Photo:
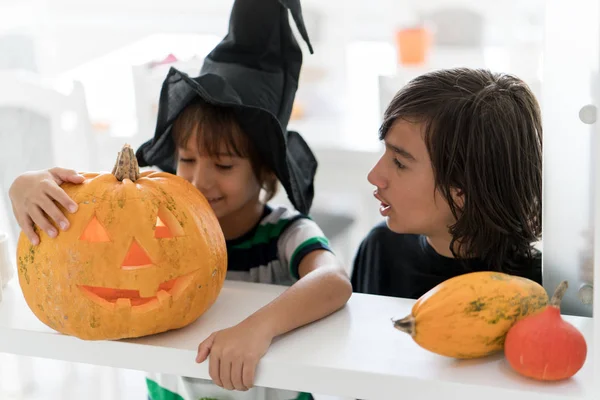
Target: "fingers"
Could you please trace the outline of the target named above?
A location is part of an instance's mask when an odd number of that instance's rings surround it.
[[[44,213],[38,206],[32,205],[29,209],[29,216],[38,227],[46,232],[52,238],[56,237],[57,233],[56,228],[49,222]]]
[[[63,213],[54,202],[54,197],[58,197],[64,202],[68,195],[53,181],[48,179],[42,181],[40,185],[42,190],[33,198],[28,199],[25,210],[29,216],[38,227],[46,232],[50,237],[54,238],[58,233],[54,225],[52,225],[48,219],[49,216],[63,231],[69,228],[69,222]],[[74,205],[68,203],[67,207],[71,207]],[[74,203],[70,198],[69,202]]]
[[[17,217],[17,221],[23,232],[29,240],[33,245],[39,245],[39,238],[35,231],[33,222],[29,216],[26,215],[22,217]]]
[[[255,371],[257,365],[260,358],[257,354],[263,354],[263,352],[254,352],[248,350],[252,343],[248,344],[243,341],[239,341],[233,340],[235,331],[230,328],[225,330],[214,333],[198,346],[198,351],[196,359],[197,362],[203,362],[208,356],[209,362],[209,374],[214,383],[218,386],[228,390],[246,391],[254,385]]]
[[[75,213],[78,208],[78,204],[70,198],[66,192],[61,188],[58,185],[52,184],[45,187],[45,192],[53,199],[61,205],[71,213]]]
[[[245,360],[243,365],[242,376],[242,385],[248,389],[252,388],[254,385],[255,373],[258,362],[257,359],[251,358]]]
[[[69,222],[60,206],[72,213],[77,211],[78,206],[59,185],[65,181],[81,183],[86,179],[74,171],[61,168],[54,168],[50,170],[26,173],[17,177],[11,186],[9,194],[13,208],[13,212],[22,230],[32,244],[37,245],[40,241],[40,237],[35,230],[36,226],[45,231],[52,238],[58,235],[57,227],[63,230],[69,229]]]
[[[53,181],[49,179],[45,179],[40,183],[41,189],[40,193],[34,198],[29,199],[26,211],[35,224],[46,232],[51,237],[55,237],[58,233],[55,228],[48,220],[48,216],[63,230],[69,229],[69,221],[55,203],[55,200],[64,207],[72,212],[77,211],[77,204],[68,196],[66,192],[62,189]]]
[[[197,355],[196,360],[197,363],[201,363],[205,361],[209,354],[213,344],[214,343],[215,333],[213,333],[198,346],[198,351]]]
[[[201,346],[203,345],[199,346],[197,355],[196,359],[196,363],[201,363],[205,361],[208,357],[210,353],[210,349],[206,346]]]
[[[209,361],[209,374],[214,383],[218,386],[223,387],[222,382],[220,378],[220,357],[213,351],[211,351]]]
[[[50,198],[46,197],[42,197],[40,200],[40,206],[41,210],[55,222],[57,226],[59,226],[63,231],[68,229],[69,225],[68,221],[64,215],[54,202]]]
[[[234,360],[231,365],[231,374],[230,376],[232,385],[234,389],[240,391],[245,391],[249,389],[243,384],[243,378],[242,376],[244,363],[241,357]]]
[[[81,183],[86,179],[81,175],[72,169],[68,169],[56,167],[49,170],[54,178],[56,183],[59,185],[65,182],[77,183]]]
[[[232,390],[235,388],[234,387],[231,380],[231,371],[232,365],[230,361],[228,360],[224,360],[222,357],[220,360],[220,378],[222,385],[222,387],[228,390]]]
[[[253,386],[254,378],[254,373],[257,362],[252,359],[245,360],[243,356],[235,357],[231,357],[223,356],[218,358],[218,373],[217,371],[217,363],[213,364],[212,352],[211,355],[211,365],[209,369],[210,371],[211,377],[216,384],[228,390],[246,391]],[[213,377],[213,373],[219,375]]]

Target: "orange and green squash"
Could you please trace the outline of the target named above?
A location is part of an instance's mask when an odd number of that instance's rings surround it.
[[[419,298],[412,308],[411,314],[401,319],[393,321],[396,329],[409,334],[418,345],[432,352],[452,358],[465,359],[483,357],[503,350],[504,341],[509,328],[517,321],[542,310],[548,302],[547,293],[542,286],[531,280],[502,273],[485,271],[469,273],[452,278],[441,283]]]

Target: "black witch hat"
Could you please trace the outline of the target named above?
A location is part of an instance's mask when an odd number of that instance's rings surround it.
[[[142,145],[136,153],[140,166],[156,165],[164,171],[174,173],[176,168],[175,145],[171,133],[172,124],[186,106],[199,97],[208,103],[232,108],[241,127],[257,148],[260,155],[272,169],[284,187],[291,202],[299,212],[308,213],[312,203],[314,192],[313,182],[317,167],[317,162],[309,147],[298,133],[286,129],[291,113],[302,63],[302,52],[293,35],[288,18],[289,10],[302,37],[312,53],[312,49],[302,16],[300,0],[235,0],[231,14],[228,33],[206,58],[198,77],[192,78],[174,68],[170,69],[161,91],[155,137]]]

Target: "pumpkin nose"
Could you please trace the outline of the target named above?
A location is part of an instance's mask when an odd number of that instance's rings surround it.
[[[130,270],[148,268],[152,266],[152,262],[144,249],[140,246],[135,238],[132,242],[124,260],[123,261],[121,268],[125,270]]]

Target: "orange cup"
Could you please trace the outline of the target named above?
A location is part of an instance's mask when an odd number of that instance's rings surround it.
[[[398,63],[404,65],[417,65],[424,64],[430,49],[432,40],[429,30],[423,27],[416,28],[411,28],[401,29],[396,32],[395,39],[398,57]]]

